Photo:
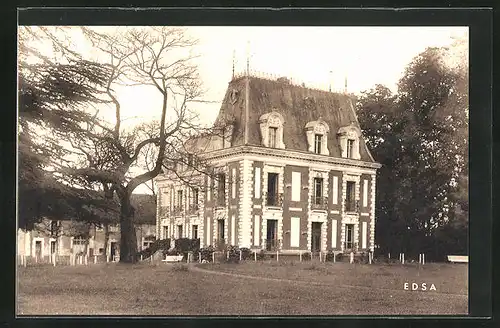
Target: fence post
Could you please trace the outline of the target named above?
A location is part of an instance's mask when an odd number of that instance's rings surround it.
[[[56,266],[56,254],[55,253],[51,254],[53,255],[53,266]]]
[[[140,258],[141,263],[143,260],[143,255],[141,253]]]
[[[299,262],[302,262],[302,251],[299,251]]]
[[[199,252],[199,263],[203,262],[202,261],[201,256],[201,252]]]
[[[255,250],[254,252],[254,260],[256,263],[257,259],[257,254]]]
[[[334,251],[333,254],[333,262],[336,263],[336,255]]]
[[[277,249],[276,254],[276,260],[279,261],[279,252]]]
[[[402,253],[402,264],[404,264],[404,253]]]
[[[97,255],[94,255],[94,264],[98,263],[97,262]]]
[[[425,263],[425,255],[426,254],[422,253],[422,265],[426,264]]]
[[[354,261],[354,254],[352,251],[350,254],[350,263],[352,264]]]
[[[212,263],[215,263],[215,252],[213,252],[212,255]]]
[[[242,261],[242,252],[240,248],[239,253],[239,261]]]
[[[368,253],[369,257],[369,264],[372,264],[372,253],[370,252]]]
[[[388,255],[388,259],[392,258],[391,257],[391,253],[389,251]]]

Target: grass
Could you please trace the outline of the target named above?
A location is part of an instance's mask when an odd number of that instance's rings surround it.
[[[373,264],[369,265],[351,265],[347,263],[281,262],[264,261],[238,264],[206,264],[195,267],[182,264],[163,264],[156,266],[146,264],[128,265],[117,264],[81,266],[45,266],[18,268],[18,314],[32,315],[55,314],[90,315],[257,315],[356,315],[365,314],[382,315],[467,314],[467,266],[446,264],[404,265]],[[433,283],[438,291],[403,291],[403,282]]]

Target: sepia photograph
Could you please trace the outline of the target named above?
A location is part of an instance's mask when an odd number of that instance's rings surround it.
[[[465,26],[69,26],[18,25],[17,195],[16,314],[20,316],[60,315],[167,316],[298,316],[379,315],[387,316],[464,315],[469,314],[469,28]]]

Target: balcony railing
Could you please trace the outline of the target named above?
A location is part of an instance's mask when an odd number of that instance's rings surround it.
[[[216,207],[224,207],[226,205],[225,196],[226,195],[219,195],[216,199]]]
[[[312,209],[321,210],[327,210],[328,208],[328,197],[314,196],[312,198]]]
[[[266,193],[265,197],[266,201],[266,206],[271,207],[282,207],[283,203],[283,194],[281,193]]]
[[[280,249],[280,247],[281,241],[277,239],[267,239],[266,242],[266,250],[269,251],[275,251]]]
[[[199,210],[199,205],[197,204],[189,204],[188,211],[190,214],[195,213]]]
[[[346,212],[359,212],[360,209],[359,200],[348,202],[347,203],[347,199],[345,205]]]
[[[173,207],[172,214],[172,215],[176,216],[177,215],[181,215],[183,210],[183,206],[181,205],[176,205]]]

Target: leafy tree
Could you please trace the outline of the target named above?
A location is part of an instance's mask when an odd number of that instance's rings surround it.
[[[445,49],[429,48],[415,58],[408,66],[398,85],[398,95],[392,95],[388,89],[380,86],[363,94],[358,103],[359,111],[358,115],[370,148],[376,160],[384,164],[379,173],[377,196],[377,217],[376,238],[383,251],[394,252],[403,251],[416,254],[425,250],[439,256],[435,249],[452,251],[465,241],[452,245],[445,240],[444,235],[453,224],[463,231],[467,224],[467,200],[466,177],[468,173],[467,142],[468,109],[467,100],[467,75],[462,68],[450,68],[444,61]]]

